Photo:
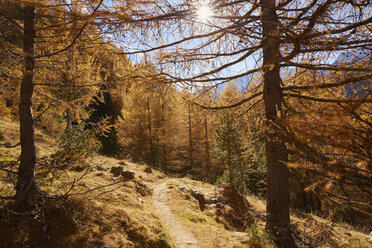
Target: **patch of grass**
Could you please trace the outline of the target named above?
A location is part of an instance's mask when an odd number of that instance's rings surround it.
[[[86,222],[89,218],[90,209],[88,203],[81,199],[71,199],[66,201],[59,199],[50,199],[46,198],[38,203],[36,208],[30,211],[24,212],[15,212],[13,203],[4,204],[0,211],[2,216],[6,216],[0,222],[0,246],[6,248],[29,247],[33,246],[42,248],[53,247],[82,247],[85,240],[84,236],[80,231],[82,223]]]
[[[134,243],[134,247],[153,248],[169,248],[173,247],[171,240],[169,236],[164,230],[161,224],[159,219],[149,211],[141,210],[143,211],[137,211],[132,209],[128,210],[128,219],[120,224],[123,230],[127,235],[129,239]]]
[[[252,224],[250,227],[245,230],[249,235],[250,238],[249,239],[247,242],[248,246],[254,248],[261,248],[270,246],[274,246],[274,237],[263,230],[259,228],[257,224]]]
[[[344,244],[340,247],[345,248],[350,248],[348,247],[357,248],[370,248],[372,242],[369,242],[365,240],[360,240],[356,238],[352,238],[352,239],[348,241],[348,244]]]
[[[196,213],[196,212],[179,209],[175,209],[175,213],[179,216],[184,224],[189,225],[196,223],[209,224],[215,224],[213,220],[208,216],[201,215]]]
[[[241,235],[236,235],[236,233],[232,231],[226,230],[222,224],[218,223],[214,217],[208,213],[208,208],[203,212],[200,210],[198,202],[193,198],[185,197],[185,193],[182,192],[175,187],[174,186],[178,183],[172,183],[167,193],[169,197],[172,201],[171,208],[176,217],[181,223],[185,224],[196,237],[197,240],[200,247],[211,248],[240,247],[247,247],[243,242],[247,239]],[[183,182],[181,185],[185,185]]]

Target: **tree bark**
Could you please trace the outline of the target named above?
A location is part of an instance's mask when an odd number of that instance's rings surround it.
[[[191,107],[189,102],[188,107],[188,122],[189,140],[189,144],[190,162],[190,168],[193,168],[194,166],[194,155],[193,157],[194,151],[193,147],[192,132],[192,126],[191,111]]]
[[[227,161],[229,172],[229,176],[230,186],[234,186],[233,181],[233,171],[232,158],[231,143],[231,136],[230,125],[231,125],[230,121],[228,122],[229,128],[228,126],[227,141],[226,143],[227,147]]]
[[[153,166],[155,162],[154,155],[154,150],[152,136],[152,131],[151,116],[150,101],[150,97],[148,97],[147,105],[148,119],[148,126],[149,140],[150,152],[150,156],[149,160]]]
[[[19,109],[20,127],[20,136],[21,152],[20,163],[16,188],[16,197],[18,202],[22,202],[29,193],[37,189],[35,175],[36,157],[36,153],[34,133],[34,122],[32,110],[32,104],[35,63],[34,58],[35,34],[35,9],[31,6],[26,6],[24,9],[24,31],[23,42],[24,62],[25,66],[21,85]]]
[[[204,119],[204,129],[205,149],[206,158],[204,171],[206,174],[207,179],[208,177],[208,181],[211,181],[211,170],[210,153],[209,143],[208,134],[208,127],[207,116],[205,116]]]
[[[163,157],[162,166],[163,168],[167,166],[167,156],[166,145],[166,141],[165,120],[165,109],[164,98],[161,105],[162,113],[162,121],[161,119],[162,125],[162,145]]]
[[[278,28],[279,23],[276,12],[275,0],[262,0],[261,5],[262,12],[261,14],[263,33],[262,48],[263,46],[264,86],[264,96],[266,133],[265,139],[267,166],[267,213],[266,230],[271,234],[275,236],[275,240],[279,247],[288,248],[296,246],[292,237],[290,227],[289,204],[289,189],[288,180],[289,174],[288,169],[285,163],[287,160],[287,154],[280,127],[281,116],[282,112],[282,104],[283,98],[280,85],[281,80],[280,75],[280,62],[281,56],[279,47],[280,43]]]

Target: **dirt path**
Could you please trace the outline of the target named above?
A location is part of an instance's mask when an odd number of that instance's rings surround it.
[[[176,243],[177,248],[196,248],[198,247],[196,239],[194,235],[180,222],[176,218],[168,205],[168,198],[166,194],[166,186],[167,182],[165,182],[154,186],[153,203],[157,213],[159,216],[167,231]]]

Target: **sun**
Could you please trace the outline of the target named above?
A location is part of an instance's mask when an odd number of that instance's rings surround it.
[[[211,7],[206,4],[203,4],[198,7],[196,12],[197,16],[197,18],[201,21],[208,21],[213,14]]]

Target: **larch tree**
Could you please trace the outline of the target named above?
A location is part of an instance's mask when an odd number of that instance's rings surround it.
[[[306,88],[296,86],[285,80],[285,75],[294,71],[296,77],[305,71],[323,74],[344,71],[347,75],[349,84],[356,83],[359,79],[351,72],[358,72],[368,79],[372,77],[370,73],[371,65],[363,66],[357,63],[349,63],[338,65],[333,63],[336,57],[344,51],[352,53],[358,49],[363,49],[369,52],[372,44],[371,29],[371,9],[368,0],[341,1],[337,0],[308,1],[298,0],[252,0],[242,1],[238,0],[218,1],[171,1],[161,0],[156,2],[156,7],[145,8],[132,20],[147,25],[156,24],[153,30],[139,35],[133,34],[134,40],[127,36],[121,40],[132,46],[140,41],[141,46],[135,45],[136,49],[128,49],[128,54],[149,53],[162,50],[153,56],[158,58],[161,74],[165,75],[176,83],[189,87],[217,86],[233,80],[250,81],[249,77],[258,79],[258,87],[252,87],[244,99],[226,106],[204,106],[211,109],[234,107],[252,100],[258,101],[263,99],[265,114],[265,136],[267,167],[267,215],[266,230],[275,236],[277,244],[281,247],[296,247],[291,232],[289,211],[288,158],[287,145],[291,144],[284,126],[287,111],[286,102],[291,98],[309,99],[313,101],[332,102],[343,102],[343,96],[329,98],[321,95],[317,96],[308,96]],[[330,89],[343,86],[334,82],[313,86]]]
[[[19,115],[20,127],[20,141],[21,149],[20,164],[18,170],[18,177],[16,187],[16,199],[18,203],[27,204],[39,190],[36,183],[35,170],[37,157],[36,153],[34,131],[33,100],[35,83],[35,72],[38,66],[43,63],[39,60],[59,55],[64,53],[73,47],[96,13],[102,2],[93,3],[80,1],[71,1],[69,5],[63,1],[15,1],[6,1],[9,5],[22,10],[22,18],[7,15],[10,13],[1,13],[4,18],[10,23],[17,24],[17,28],[23,33],[22,38],[22,52],[10,49],[6,52],[15,56],[21,57],[24,65],[20,91]],[[53,37],[42,36],[48,29],[53,31]],[[90,13],[86,13],[82,10],[90,11]],[[40,46],[47,49],[40,50]]]

